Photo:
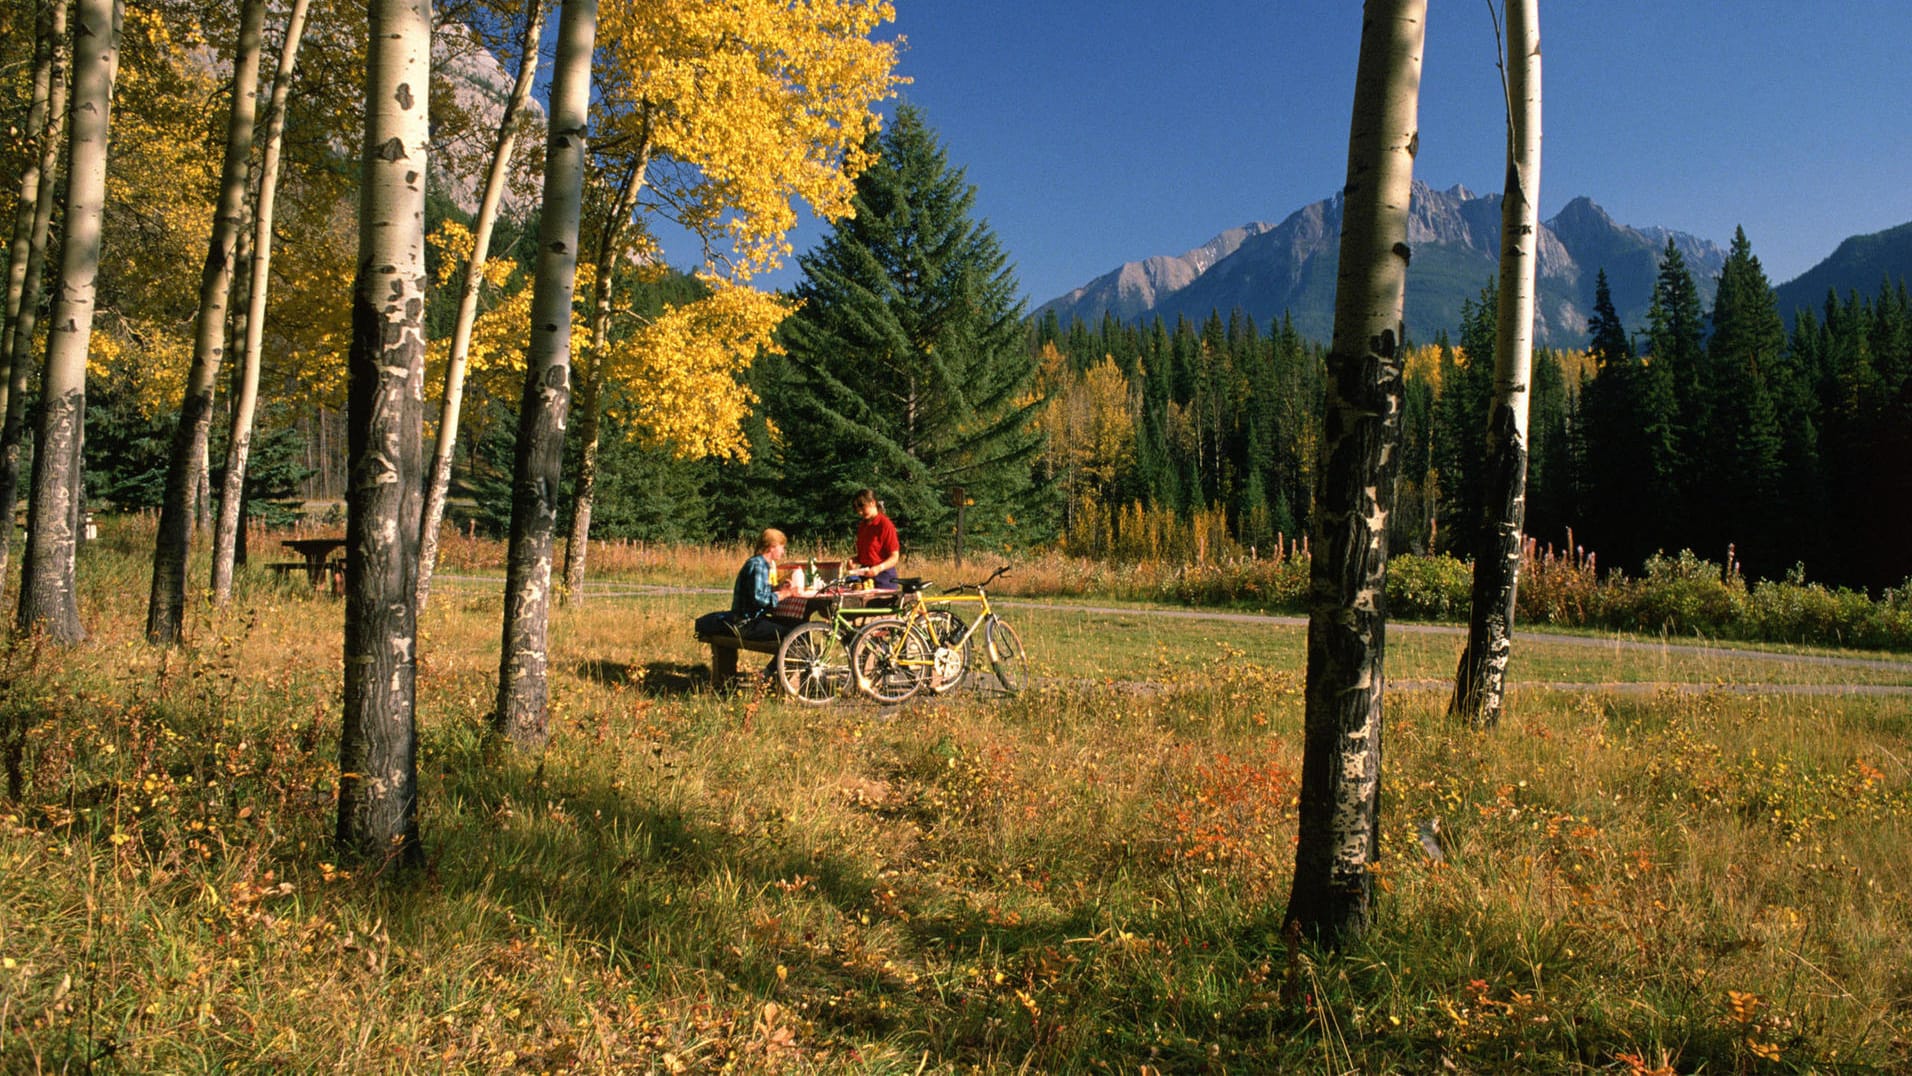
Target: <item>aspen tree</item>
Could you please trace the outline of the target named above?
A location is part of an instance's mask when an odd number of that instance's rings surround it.
[[[619,260],[626,255],[624,240],[651,155],[649,121],[642,123],[634,152],[621,168],[610,210],[601,224],[596,250],[590,330],[593,346],[578,370],[579,460],[574,480],[572,509],[568,522],[563,577],[567,599],[581,602],[591,520],[595,497],[599,436],[600,396],[609,364],[606,357],[612,309],[611,290]]]
[[[472,250],[460,282],[460,301],[450,339],[438,430],[426,485],[421,528],[421,546],[417,603],[421,610],[427,605],[439,543],[439,531],[446,506],[472,337],[492,234],[502,203],[517,135],[518,119],[528,102],[538,64],[544,0],[527,0],[520,43],[518,73],[503,113],[476,219]]]
[[[79,0],[71,12],[74,31],[73,79],[60,274],[53,302],[43,371],[18,619],[22,630],[38,630],[60,643],[79,642],[85,634],[78,617],[75,570],[80,511],[87,355],[94,321],[112,99],[123,10],[120,0]]]
[[[186,573],[197,490],[205,481],[208,440],[217,375],[223,354],[234,271],[235,249],[244,224],[247,181],[257,115],[258,72],[261,60],[267,0],[247,0],[241,13],[220,192],[208,249],[202,269],[193,356],[171,449],[156,535],[146,634],[149,642],[169,647],[178,640],[186,597]]]
[[[518,424],[499,683],[492,731],[521,747],[541,747],[547,737],[547,642],[554,540],[565,428],[570,404],[572,306],[577,268],[593,46],[597,28],[597,0],[563,0],[550,106],[540,236],[525,379]]]
[[[245,486],[257,398],[273,242],[273,230],[287,103],[306,22],[308,0],[294,0],[286,25],[268,111],[254,221],[243,345],[232,407],[219,515],[215,528],[211,580],[214,602],[223,606],[229,599],[240,532],[244,526]]]
[[[1537,255],[1541,132],[1541,60],[1537,0],[1507,0],[1504,69],[1507,117],[1507,164],[1502,220],[1492,403],[1485,443],[1487,464],[1481,516],[1477,523],[1469,634],[1457,671],[1449,711],[1482,728],[1496,724],[1503,708],[1511,650],[1526,503],[1530,391]]]
[[[866,137],[879,124],[873,106],[892,91],[895,43],[867,39],[895,14],[889,0],[743,0],[719,5],[673,0],[664,3],[605,5],[596,83],[599,97],[602,190],[610,213],[601,235],[590,350],[579,360],[574,410],[582,452],[573,488],[564,573],[567,596],[580,599],[596,480],[597,428],[603,387],[621,370],[628,374],[640,438],[685,455],[741,455],[744,443],[738,423],[754,399],[735,376],[764,348],[789,305],[748,286],[749,279],[785,259],[800,202],[826,221],[848,213],[855,178],[867,165]],[[698,235],[705,250],[699,274],[714,291],[701,312],[668,312],[620,347],[610,330],[610,298],[618,269],[661,261],[648,230],[635,225],[654,215]],[[693,338],[686,325],[720,327],[719,344],[674,354],[646,350],[646,342],[676,345]]]
[[[1304,935],[1334,944],[1354,939],[1369,925],[1373,865],[1378,853],[1384,686],[1387,533],[1401,429],[1403,386],[1402,312],[1408,259],[1407,220],[1415,152],[1426,0],[1370,0],[1365,4],[1350,136],[1333,339],[1326,361],[1328,384],[1313,521],[1304,742],[1295,874],[1285,920]]]
[[[37,13],[34,43],[34,70],[24,131],[24,143],[31,151],[23,159],[8,259],[8,273],[5,297],[4,331],[0,333],[0,355],[11,355],[12,342],[23,299],[28,263],[30,259],[35,211],[43,174],[40,155],[41,143],[47,132],[57,51],[64,45],[53,36],[54,4],[39,4]],[[58,16],[63,33],[65,19],[63,6]]]
[[[394,856],[410,864],[421,860],[416,805],[416,575],[426,284],[424,221],[428,134],[431,0],[370,0],[359,214],[359,261],[354,289],[349,370],[349,424],[343,712],[337,838],[342,853],[365,860]]]
[[[37,123],[30,111],[27,135],[34,152],[22,173],[10,270],[5,345],[0,354],[7,372],[4,418],[0,420],[0,592],[4,589],[12,543],[27,395],[33,369],[39,306],[43,295],[46,254],[66,120],[68,0],[53,0],[41,10],[34,88],[34,105],[40,114]],[[20,282],[16,301],[12,273],[17,270]],[[18,225],[25,219],[24,250]],[[43,105],[39,99],[43,85],[47,94]]]

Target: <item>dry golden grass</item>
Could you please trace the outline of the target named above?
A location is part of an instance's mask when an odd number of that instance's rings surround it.
[[[431,866],[410,876],[332,860],[340,602],[249,575],[231,612],[195,615],[186,646],[164,655],[141,643],[142,536],[113,535],[83,561],[89,642],[64,652],[14,645],[0,661],[0,725],[17,780],[0,813],[0,1070],[253,1071],[1187,1071],[1893,1071],[1912,1066],[1911,728],[1905,698],[1521,692],[1503,729],[1475,736],[1446,721],[1434,690],[1391,697],[1376,930],[1351,952],[1291,951],[1278,931],[1290,867],[1301,710],[1297,630],[1258,650],[1216,641],[1215,626],[1167,619],[1130,652],[1099,648],[1080,615],[1013,610],[1037,664],[1038,690],[1013,700],[978,688],[890,711],[849,703],[813,710],[754,693],[709,694],[686,622],[710,595],[599,596],[560,611],[553,624],[553,741],[540,757],[493,754],[482,735],[495,684],[500,598],[490,585],[454,580],[437,591],[420,629],[421,822]],[[688,559],[628,550],[630,580],[728,582],[736,550]],[[1446,861],[1422,856],[1416,829],[1441,819]],[[1432,643],[1417,670],[1452,664]]]

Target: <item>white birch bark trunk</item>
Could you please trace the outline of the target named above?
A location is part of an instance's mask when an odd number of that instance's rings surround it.
[[[245,506],[244,489],[256,406],[273,238],[273,225],[287,102],[305,26],[308,0],[294,0],[277,66],[268,113],[254,223],[253,243],[241,364],[232,403],[232,412],[219,516],[215,527],[211,583],[215,603],[223,606],[229,601]]]
[[[1295,876],[1285,919],[1294,930],[1336,945],[1357,937],[1370,922],[1371,868],[1378,855],[1383,722],[1387,532],[1401,428],[1403,375],[1402,312],[1408,258],[1407,217],[1415,152],[1426,0],[1368,0],[1365,7],[1352,119],[1333,337],[1327,361],[1328,389],[1313,524],[1304,743]]]
[[[244,225],[248,172],[257,114],[257,89],[266,7],[266,0],[246,0],[241,15],[220,192],[201,280],[194,350],[172,446],[156,536],[146,635],[151,643],[168,647],[178,640],[185,605],[187,564],[200,493],[209,483],[207,472],[208,439],[217,375],[224,351],[237,241]]]
[[[426,486],[421,528],[421,545],[417,605],[421,611],[427,606],[439,544],[439,533],[446,505],[458,430],[471,341],[491,239],[503,197],[517,134],[517,120],[528,101],[538,65],[543,0],[529,0],[525,12],[525,25],[520,45],[518,74],[503,114],[475,224],[473,252],[461,281],[460,303],[450,338],[437,437]]]
[[[1487,465],[1482,518],[1477,522],[1469,636],[1458,666],[1450,710],[1478,728],[1496,725],[1503,709],[1511,654],[1524,520],[1537,249],[1541,140],[1541,61],[1537,0],[1507,0],[1505,77],[1508,144],[1501,242],[1493,400],[1485,442]]]
[[[68,1],[54,0],[43,9],[38,31],[46,51],[36,65],[35,96],[44,82],[47,94],[37,130],[29,126],[29,139],[35,150],[21,179],[19,212],[27,222],[25,251],[16,244],[10,264],[9,309],[5,349],[0,352],[8,373],[3,417],[0,421],[0,594],[4,594],[11,553],[27,395],[34,365],[34,341],[44,286],[45,262],[67,113]],[[20,282],[18,303],[12,302],[11,273],[17,268]]]
[[[571,332],[585,164],[591,65],[597,27],[597,0],[563,0],[550,104],[539,250],[535,277],[525,383],[519,414],[497,704],[491,720],[494,733],[523,748],[541,747],[548,737],[548,622],[551,604],[552,561],[564,439],[571,389]]]
[[[344,680],[337,840],[342,853],[359,860],[422,862],[416,807],[416,559],[427,275],[424,242],[431,20],[430,0],[370,0],[365,102],[366,122],[361,171],[359,261],[353,297],[353,331],[348,370],[347,561],[344,639]]]
[[[61,268],[52,308],[42,384],[18,619],[21,630],[41,632],[57,643],[73,643],[85,638],[78,614],[75,572],[84,429],[86,363],[95,311],[112,95],[117,69],[122,10],[120,0],[80,0],[72,11],[75,44]]]
[[[596,253],[591,332],[593,352],[579,370],[578,395],[580,454],[565,549],[564,576],[566,602],[584,602],[584,580],[596,484],[601,392],[605,375],[603,359],[610,326],[611,290],[626,231],[645,180],[650,150],[647,115],[639,146],[618,188],[617,196],[600,235]]]

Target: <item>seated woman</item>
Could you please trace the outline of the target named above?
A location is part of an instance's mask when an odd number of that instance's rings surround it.
[[[731,607],[728,611],[706,614],[697,619],[696,630],[699,634],[714,634],[734,629],[745,641],[768,641],[777,639],[792,625],[770,615],[783,597],[801,593],[793,579],[778,585],[771,584],[777,573],[777,563],[785,554],[786,536],[779,530],[771,528],[764,530],[757,543],[756,553],[745,562],[736,576]]]

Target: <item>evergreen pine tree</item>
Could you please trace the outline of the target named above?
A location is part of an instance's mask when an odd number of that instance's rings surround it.
[[[1814,483],[1816,439],[1795,379],[1775,295],[1742,229],[1737,229],[1716,292],[1708,350],[1713,427],[1708,430],[1699,464],[1709,476],[1696,518],[1708,522],[1699,532],[1701,548],[1711,550],[1733,541],[1740,559],[1754,574],[1776,575],[1798,556],[1789,546],[1788,526],[1805,506],[1789,503],[1788,493],[1803,496]]]
[[[1649,374],[1634,352],[1633,346],[1614,308],[1604,268],[1597,275],[1594,313],[1588,324],[1595,370],[1584,396],[1586,489],[1587,511],[1576,538],[1611,567],[1634,567],[1651,551],[1648,521],[1671,506],[1671,492],[1658,484],[1653,437],[1670,435],[1672,416],[1669,408],[1656,413],[1647,407]]]
[[[1025,391],[1034,373],[1013,272],[992,230],[970,217],[974,194],[916,108],[904,106],[873,144],[877,159],[857,180],[853,215],[839,222],[817,250],[799,259],[805,276],[795,291],[804,305],[785,325],[790,380],[767,406],[801,464],[787,474],[792,493],[818,516],[848,517],[847,497],[862,485],[877,489],[909,540],[929,545],[951,533],[955,512],[946,497],[960,486],[974,503],[964,522],[971,536],[984,541],[1015,540],[1029,531],[1031,462],[1040,447]]]
[[[1475,298],[1462,301],[1459,355],[1444,350],[1441,362],[1441,385],[1434,442],[1443,503],[1439,510],[1441,545],[1448,550],[1466,550],[1482,510],[1486,429],[1491,400],[1497,313],[1497,285],[1491,281]]]
[[[1689,501],[1693,483],[1702,480],[1696,466],[1711,428],[1709,378],[1707,369],[1701,304],[1696,283],[1682,255],[1670,237],[1664,250],[1648,315],[1648,365],[1656,368],[1650,393],[1670,392],[1673,400],[1672,459],[1655,461],[1677,485],[1679,499]]]
[[[1567,529],[1578,524],[1579,508],[1584,502],[1578,445],[1579,409],[1579,386],[1570,384],[1558,352],[1543,350],[1534,353],[1530,413],[1530,449],[1525,532],[1541,541],[1557,545],[1565,544]]]

